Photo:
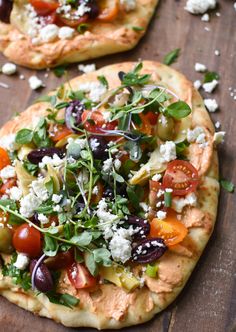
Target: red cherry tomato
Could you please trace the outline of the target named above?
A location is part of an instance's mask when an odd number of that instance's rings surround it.
[[[181,196],[189,193],[195,191],[199,183],[199,179],[198,172],[192,164],[187,161],[179,160],[174,160],[168,164],[165,174],[163,178],[163,184],[165,188],[169,188],[173,189],[173,195]]]
[[[0,147],[0,170],[11,164],[11,163],[10,159],[6,150]]]
[[[158,114],[154,113],[150,111],[148,112],[145,114],[144,113],[144,117],[148,120],[150,124],[154,126],[155,125],[157,124],[158,116]]]
[[[59,3],[58,1],[48,0],[50,1],[42,0],[29,0],[30,3],[34,8],[37,13],[38,14],[44,16],[45,16],[51,13],[57,11],[55,10],[59,7]]]
[[[117,125],[117,121],[107,122],[105,122],[105,120],[102,114],[102,112],[98,111],[93,111],[85,110],[82,114],[82,120],[84,128],[88,131],[94,133],[101,133],[103,132],[102,129],[109,130],[114,130]]]
[[[16,184],[16,179],[14,178],[7,180],[7,182],[3,184],[0,188],[0,194],[4,195],[7,191],[9,189],[15,186]]]
[[[74,262],[67,270],[67,274],[70,281],[73,286],[77,289],[81,289],[85,288],[94,287],[96,284],[96,278],[93,277],[85,266],[79,263]]]
[[[100,13],[97,18],[99,21],[106,22],[110,22],[114,20],[118,15],[119,11],[119,1],[117,0],[109,1],[111,0],[101,0],[99,1],[100,9]]]
[[[56,19],[58,25],[69,26],[74,28],[78,27],[81,23],[85,23],[89,19],[89,15],[87,14],[86,14],[81,17],[77,19],[69,19],[60,14],[57,14]]]
[[[61,140],[71,134],[72,134],[72,130],[71,130],[64,125],[55,125],[51,131],[50,130],[49,135],[53,142],[57,142]]]
[[[33,258],[39,256],[41,252],[42,248],[41,239],[41,235],[39,231],[32,226],[28,226],[30,225],[26,223],[18,227],[15,232],[13,236],[13,245],[15,249],[19,252],[24,253],[28,255]]]

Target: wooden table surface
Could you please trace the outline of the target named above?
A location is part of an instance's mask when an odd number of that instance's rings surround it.
[[[234,163],[236,156],[236,139],[235,135],[236,121],[236,101],[230,94],[236,87],[236,12],[233,7],[234,0],[219,0],[220,4],[216,10],[210,13],[210,22],[202,22],[200,16],[193,16],[184,10],[186,0],[162,0],[159,5],[146,35],[138,46],[132,51],[117,55],[104,57],[94,61],[98,68],[108,64],[130,60],[146,59],[161,61],[166,53],[176,48],[181,48],[181,54],[178,60],[173,66],[185,74],[192,80],[201,79],[204,75],[194,72],[194,63],[199,62],[205,64],[210,71],[217,71],[220,75],[220,85],[212,95],[202,94],[210,98],[215,98],[221,108],[211,116],[214,122],[219,121],[222,125],[221,129],[227,132],[226,142],[219,147],[221,176],[231,180],[236,184],[236,168]],[[216,227],[207,247],[184,290],[175,302],[162,313],[158,315],[148,323],[140,326],[122,329],[129,332],[223,332],[231,332],[236,331],[236,267],[235,261],[236,253],[236,195],[221,191]],[[44,71],[36,74],[45,82],[46,86],[42,91],[34,92],[28,86],[27,78],[35,72],[19,67],[17,76],[11,77],[0,75],[0,81],[8,84],[11,88],[7,89],[0,88],[0,124],[11,118],[15,113],[23,111],[35,98],[62,83],[65,78],[57,79],[51,71],[46,79]],[[10,303],[4,299],[0,297],[0,332],[7,332],[46,332],[71,332],[77,330],[64,327],[44,318],[38,318]],[[76,64],[68,69],[69,77],[75,77],[79,73]],[[6,63],[6,59],[0,56],[0,64]],[[85,332],[95,331],[92,329],[76,329]],[[19,80],[19,74],[25,75],[25,80]],[[215,55],[215,50],[220,50],[220,56]],[[219,12],[220,16],[215,15]]]

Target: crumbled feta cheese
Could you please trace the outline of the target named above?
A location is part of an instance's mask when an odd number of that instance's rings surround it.
[[[15,169],[13,166],[9,165],[5,167],[0,171],[0,177],[2,178],[3,182],[8,179],[11,178],[15,177],[16,176]]]
[[[139,205],[143,210],[144,212],[148,212],[149,210],[149,206],[144,202],[140,202]]]
[[[196,80],[193,84],[195,89],[199,90],[199,89],[201,86],[201,81],[200,80]]]
[[[60,202],[63,196],[61,195],[53,194],[52,197],[52,201],[57,204]]]
[[[210,17],[209,14],[205,13],[201,18],[201,20],[205,22],[209,22],[210,21]]]
[[[80,90],[85,92],[89,94],[89,97],[92,101],[97,102],[99,101],[101,97],[106,91],[107,90],[106,87],[99,82],[85,82],[87,83],[80,84],[78,88]]]
[[[59,205],[57,205],[53,207],[53,211],[58,212],[58,213],[62,211],[62,207]]]
[[[160,211],[162,210],[158,211],[156,215],[158,219],[162,220],[166,219],[166,217],[167,213],[164,211]]]
[[[219,131],[221,132],[216,132],[214,135],[213,140],[215,144],[223,143],[224,142],[224,138],[226,133],[225,131]]]
[[[23,194],[22,190],[19,188],[15,186],[9,189],[9,195],[10,199],[14,200],[15,201],[19,201],[21,198]]]
[[[218,0],[187,0],[187,1],[185,9],[186,10],[193,14],[203,14],[209,10],[209,9],[213,9],[216,7],[217,1]]]
[[[25,80],[25,77],[22,73],[19,77],[20,80]]]
[[[89,142],[91,150],[94,151],[98,148],[100,144],[97,138],[91,138]]]
[[[58,167],[62,165],[63,165],[64,161],[64,159],[62,159],[56,154],[54,154],[53,157],[45,156],[39,164],[40,169],[41,168],[43,168],[47,165],[50,165],[54,167]]]
[[[221,124],[218,120],[215,124],[215,128],[219,129],[221,125]]]
[[[112,158],[109,158],[103,162],[102,170],[106,173],[108,174],[109,173],[112,171],[113,163],[113,162]]]
[[[11,63],[6,63],[2,66],[2,70],[1,68],[3,74],[8,75],[12,75],[16,73],[17,68],[15,64]]]
[[[198,126],[199,127],[196,127],[192,130],[188,129],[187,132],[187,137],[186,137],[188,142],[190,143],[195,142],[199,144],[201,148],[207,146],[206,135],[206,134],[203,128]]]
[[[195,63],[195,71],[200,72],[204,72],[208,69],[207,68],[204,64],[199,63]]]
[[[137,5],[136,0],[120,0],[120,4],[124,7],[127,12],[135,10]]]
[[[41,213],[39,214],[38,215],[38,220],[43,224],[47,224],[49,221],[48,217],[45,215]]]
[[[170,193],[174,192],[173,191],[173,189],[171,188],[167,188],[166,187],[165,192]]]
[[[109,247],[112,257],[115,261],[124,263],[131,257],[132,245],[131,247],[132,239],[132,235],[135,234],[135,231],[131,225],[128,229],[120,228],[116,230],[113,235],[111,241],[110,239]]]
[[[220,56],[220,51],[216,49],[214,52],[216,56]]]
[[[236,10],[236,1],[233,6],[234,6],[235,12]]]
[[[44,42],[51,42],[55,40],[58,36],[59,30],[58,26],[54,24],[49,24],[47,25],[41,29],[40,30],[39,35],[43,43]]]
[[[196,206],[197,202],[197,195],[196,197],[195,193],[190,193],[184,198],[174,197],[172,200],[172,207],[176,212],[181,213],[184,207],[189,205],[192,206]]]
[[[206,83],[203,84],[203,89],[206,91],[204,92],[212,93],[214,89],[215,89],[219,82],[218,81],[214,79],[213,81]]]
[[[92,194],[97,195],[99,191],[98,186],[95,186],[92,191]]]
[[[32,217],[36,209],[42,204],[42,200],[31,192],[27,195],[23,197],[20,201],[20,214],[25,217],[28,218]]]
[[[161,178],[162,177],[161,174],[155,174],[152,178],[152,180],[158,182]]]
[[[95,71],[96,69],[96,68],[95,64],[90,64],[86,65],[80,64],[78,67],[79,70],[85,73],[89,73]]]
[[[168,162],[172,160],[176,159],[176,147],[174,142],[172,141],[166,141],[165,143],[160,145],[160,152],[164,160],[164,161]]]
[[[61,27],[58,32],[58,35],[59,39],[63,40],[67,39],[71,39],[73,36],[75,32],[75,29],[65,26],[66,27]]]
[[[30,186],[31,188],[31,192],[41,199],[42,201],[46,201],[49,197],[49,195],[44,183],[44,179],[39,179],[32,182]]]
[[[214,112],[218,109],[218,105],[215,99],[204,99],[204,103],[207,108],[209,112]]]
[[[117,220],[120,219],[115,215],[106,210],[108,209],[107,203],[106,203],[104,198],[101,200],[100,200],[98,204],[96,213],[98,217],[101,224],[104,223],[112,223]]]
[[[30,87],[33,90],[35,90],[39,88],[44,86],[42,80],[40,80],[37,76],[33,75],[34,76],[31,76],[28,80]]]
[[[114,162],[114,168],[117,170],[119,170],[121,166],[121,161],[119,159],[115,159]]]
[[[14,264],[13,265],[17,268],[21,270],[25,270],[27,267],[30,261],[29,257],[22,253],[18,253],[17,258]]]
[[[8,135],[7,135],[0,137],[0,146],[3,148],[12,152],[16,149],[18,148],[18,146],[15,142],[15,139],[16,135],[14,134],[10,134]]]

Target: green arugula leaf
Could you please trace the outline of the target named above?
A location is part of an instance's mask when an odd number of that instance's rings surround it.
[[[186,140],[184,140],[184,141],[176,143],[176,152],[178,156],[182,154],[183,151],[184,153],[185,149],[191,144]]]
[[[206,72],[204,76],[204,83],[212,82],[214,80],[219,80],[219,78],[220,78],[218,73],[214,72]]]
[[[191,109],[188,104],[182,101],[178,101],[174,103],[173,103],[168,106],[167,105],[166,111],[168,115],[178,120],[186,117],[191,113]]]
[[[22,144],[20,145],[27,144],[31,143],[33,138],[33,134],[34,134],[32,130],[28,129],[21,129],[21,130],[17,132],[15,139],[15,142],[18,144]]]
[[[180,52],[180,48],[176,48],[178,49],[175,49],[167,54],[165,56],[163,60],[163,63],[167,65],[170,65],[175,62],[178,57]]]
[[[235,188],[235,185],[230,181],[223,179],[219,181],[221,182],[220,183],[223,188],[227,191],[231,193],[233,193]]]

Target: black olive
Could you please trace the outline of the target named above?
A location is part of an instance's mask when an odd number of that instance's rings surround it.
[[[47,156],[52,157],[53,157],[54,154],[58,155],[60,158],[64,156],[64,150],[59,148],[55,148],[51,147],[53,148],[41,148],[34,150],[29,153],[27,157],[30,162],[34,164],[37,164],[42,161],[43,157]]]
[[[53,280],[50,272],[46,265],[42,263],[42,264],[39,265],[35,274],[34,283],[36,288],[41,292],[45,293],[53,289]],[[32,275],[32,273],[34,268],[37,262],[37,260],[33,260],[30,265],[30,270]]]
[[[99,136],[93,136],[89,137],[89,144],[93,154],[94,158],[100,160],[106,160],[108,157],[108,146],[107,142],[103,137]]]
[[[13,2],[10,0],[0,0],[0,21],[4,22],[5,23],[10,23],[10,15],[12,10]]]
[[[148,221],[142,218],[136,216],[130,215],[128,218],[127,222],[135,228],[133,229],[137,229],[137,231],[134,235],[134,238],[137,239],[142,239],[146,237],[150,232],[150,225]]]
[[[87,5],[90,9],[89,13],[88,11],[89,17],[89,18],[94,19],[99,15],[99,8],[96,1],[94,0],[88,0],[86,3],[86,7]]]
[[[80,125],[82,121],[82,114],[84,110],[84,105],[81,101],[77,100],[73,100],[75,101],[71,101],[65,110],[65,122],[67,127],[75,132],[77,131],[74,127],[73,129],[73,125],[76,126]]]
[[[111,199],[114,197],[114,192],[112,188],[108,187],[104,190],[103,197]]]
[[[167,249],[167,247],[165,244],[163,239],[159,238],[153,238],[149,239],[146,239],[141,242],[135,246],[132,250],[131,256],[133,261],[138,263],[145,264],[155,261],[163,255]]]

